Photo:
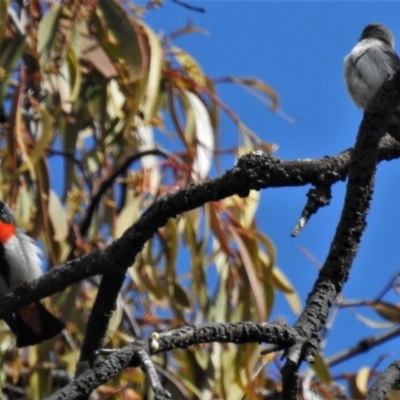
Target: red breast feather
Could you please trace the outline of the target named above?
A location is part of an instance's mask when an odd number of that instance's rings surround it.
[[[7,223],[5,223],[0,220],[0,241],[3,245],[15,234],[16,228],[14,225]]]

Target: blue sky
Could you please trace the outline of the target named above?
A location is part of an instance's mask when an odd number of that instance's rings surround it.
[[[355,1],[351,2],[253,1],[201,1],[188,3],[206,8],[205,14],[190,11],[168,0],[163,8],[146,16],[145,21],[157,32],[161,30],[168,33],[185,25],[188,20],[208,31],[206,35],[192,34],[177,40],[175,44],[192,54],[202,66],[206,74],[213,78],[231,75],[242,77],[259,77],[274,88],[279,95],[284,112],[295,118],[296,123],[290,123],[270,111],[261,103],[239,88],[225,84],[219,86],[219,94],[250,128],[266,141],[280,145],[275,155],[284,159],[320,157],[337,154],[353,145],[362,115],[349,99],[343,81],[343,59],[355,44],[364,26],[371,22],[379,22],[388,26],[400,40],[400,2],[383,2]],[[343,204],[345,182],[334,186],[331,205],[319,211],[295,240],[289,236],[297,221],[305,203],[308,187],[266,190],[262,194],[258,217],[260,229],[272,238],[277,248],[279,266],[297,287],[303,303],[317,275],[317,268],[300,252],[300,247],[307,249],[322,264],[325,259]],[[344,293],[347,299],[372,298],[379,293],[384,284],[400,269],[400,205],[400,160],[380,163],[376,179],[376,187],[366,232]],[[354,344],[367,334],[377,334],[378,330],[369,329],[355,319],[349,311],[343,310],[336,321],[326,351],[327,356]],[[358,357],[346,365],[333,369],[337,372],[373,363],[381,353],[390,353],[382,367],[398,357],[399,340],[394,340],[385,346]],[[222,139],[228,141],[237,137],[237,128],[226,118],[222,118]],[[290,324],[296,320],[280,296],[275,315],[285,315]],[[398,296],[394,293],[386,298],[398,302]],[[375,314],[364,312],[364,314],[379,320]]]

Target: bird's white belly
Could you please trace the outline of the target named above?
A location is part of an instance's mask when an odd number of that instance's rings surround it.
[[[40,266],[41,264],[39,257],[39,253],[40,251],[30,238],[27,236],[21,240],[15,236],[10,238],[4,246],[5,254],[5,258],[10,269],[9,273],[10,287],[1,276],[0,278],[0,294],[5,294],[11,291],[16,287],[27,281],[31,281],[40,277],[43,273]]]

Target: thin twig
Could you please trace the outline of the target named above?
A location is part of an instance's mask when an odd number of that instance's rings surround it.
[[[124,162],[122,162],[120,166],[116,168],[102,181],[97,190],[92,197],[90,203],[87,208],[83,216],[79,226],[79,229],[81,236],[84,236],[87,231],[89,227],[94,213],[102,197],[107,190],[115,181],[117,177],[125,171],[132,163],[141,158],[147,155],[159,155],[169,159],[172,155],[164,150],[160,148],[154,148],[149,150],[139,151],[135,152],[126,158]]]
[[[182,6],[187,9],[198,12],[203,13],[207,12],[206,11],[206,9],[201,7],[191,5],[184,1],[180,0],[172,0],[173,2],[178,4]]]
[[[156,400],[163,400],[170,399],[171,397],[170,393],[163,388],[160,381],[154,364],[151,359],[149,354],[144,349],[140,349],[137,354],[138,358],[140,359],[142,368],[146,373],[150,383],[150,385],[154,392]]]
[[[69,160],[78,167],[84,179],[85,184],[88,186],[90,192],[92,192],[93,187],[91,179],[88,177],[85,169],[83,165],[82,161],[75,157],[73,153],[70,151],[64,151],[53,149],[48,149],[46,153],[50,156],[60,156],[65,158]]]
[[[363,339],[357,343],[354,347],[345,350],[337,354],[326,359],[325,361],[329,366],[333,366],[345,361],[357,355],[367,352],[373,348],[379,345],[400,335],[400,327],[396,327],[396,328],[387,332],[375,336],[371,336]]]

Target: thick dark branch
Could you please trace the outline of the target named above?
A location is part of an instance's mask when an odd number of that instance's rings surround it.
[[[103,360],[97,362],[91,369],[87,369],[77,378],[63,388],[46,399],[48,400],[68,400],[87,399],[93,390],[116,376],[118,372],[130,366],[139,366],[139,365],[135,356],[140,346],[143,346],[143,340],[141,343],[135,342],[128,346],[111,354]]]
[[[94,366],[86,370],[81,375],[55,394],[47,399],[51,400],[84,399],[96,388],[114,378],[120,371],[129,366],[142,366],[142,362],[146,359],[140,353],[144,351],[151,355],[172,350],[178,348],[186,349],[190,346],[202,343],[216,342],[241,344],[258,342],[263,343],[272,343],[284,347],[299,341],[298,333],[295,329],[281,324],[275,324],[263,323],[257,324],[250,322],[241,322],[237,323],[214,323],[197,326],[187,326],[171,331],[160,333],[153,333],[152,338],[148,340],[137,340],[121,349],[114,351],[102,360],[95,362]]]
[[[133,263],[136,256],[141,250],[144,245],[160,227],[164,226],[168,218],[174,218],[179,214],[199,207],[208,202],[221,200],[235,194],[247,195],[251,189],[259,190],[263,188],[326,184],[330,184],[345,179],[349,166],[351,150],[348,150],[334,157],[326,157],[321,159],[307,160],[284,161],[262,153],[251,153],[240,158],[237,166],[226,172],[223,176],[207,182],[197,183],[171,193],[155,201],[133,226],[119,239],[114,242],[103,252],[97,251],[69,262],[62,266],[54,268],[38,280],[21,286],[0,300],[0,317],[29,303],[61,291],[70,285],[92,276],[119,270],[124,271]],[[381,141],[379,154],[380,160],[388,160],[400,157],[400,145],[395,140],[385,136]]]
[[[80,374],[87,366],[92,364],[94,360],[94,353],[102,346],[107,330],[109,321],[115,308],[116,299],[124,281],[126,268],[122,268],[112,273],[106,273],[102,279],[96,299],[87,325],[87,329],[81,351],[79,363],[76,373]],[[93,197],[92,198],[80,225],[80,234],[84,235],[89,227],[96,208],[105,192],[115,181],[120,174],[126,171],[133,162],[147,155],[159,155],[170,158],[170,154],[159,148],[154,148],[148,150],[137,152],[127,157],[124,162],[102,181]]]
[[[282,324],[272,323],[265,323],[239,322],[237,323],[210,323],[197,326],[193,325],[189,325],[175,330],[156,334],[159,337],[156,340],[159,346],[158,352],[163,352],[178,348],[184,349],[192,345],[201,343],[218,342],[241,344],[255,342],[259,343],[264,342],[275,344],[284,348],[300,339],[295,329]]]
[[[373,191],[375,170],[378,160],[378,143],[385,133],[389,118],[394,112],[400,101],[400,75],[399,71],[390,82],[386,82],[372,101],[365,112],[358,134],[355,147],[352,153],[345,202],[340,220],[326,261],[321,269],[317,280],[307,300],[306,306],[295,326],[303,336],[309,340],[302,352],[301,359],[312,358],[317,349],[319,334],[325,323],[331,305],[341,291],[348,277],[353,260],[358,250],[359,243],[366,225],[365,219],[368,212]],[[288,359],[288,363],[293,364],[293,360]],[[293,400],[296,397],[285,397]]]
[[[125,270],[118,270],[112,273],[107,273],[103,275],[94,305],[88,321],[84,339],[80,355],[78,367],[76,373],[78,375],[94,362],[95,352],[103,346],[103,342],[107,332],[109,321],[116,306],[116,300],[120,291],[125,278]]]
[[[368,211],[373,190],[374,176],[378,159],[378,144],[386,129],[388,116],[392,114],[400,100],[400,92],[396,90],[396,85],[400,88],[400,73],[397,73],[393,80],[384,85],[365,112],[352,156],[349,174],[349,178],[343,211],[326,261],[320,272],[319,276],[307,302],[307,306],[296,324],[297,328],[309,338],[317,334],[324,324],[329,308],[347,279],[352,262],[357,251],[360,240],[365,227],[365,218]]]
[[[389,366],[387,370],[378,377],[374,384],[368,392],[365,400],[382,400],[387,398],[387,395],[390,389],[399,389],[400,381],[400,361],[395,361]]]
[[[294,345],[290,347],[288,351],[287,356],[286,362],[281,371],[282,377],[282,393],[281,398],[286,400],[287,399],[297,399],[299,392],[299,379],[298,371],[301,360],[301,356],[302,348],[304,342],[303,338]]]

